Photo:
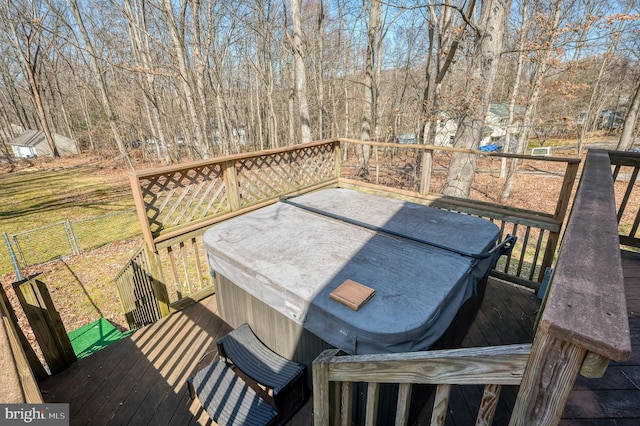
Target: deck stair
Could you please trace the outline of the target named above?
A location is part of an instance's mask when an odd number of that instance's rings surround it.
[[[286,359],[275,353],[260,341],[247,324],[244,324],[226,335],[217,342],[220,359],[199,371],[188,383],[191,397],[198,399],[211,418],[220,425],[269,425],[282,424],[291,418],[305,403],[309,393],[306,366]]]

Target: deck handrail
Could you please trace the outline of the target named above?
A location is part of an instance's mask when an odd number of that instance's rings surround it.
[[[400,384],[397,404],[395,424],[408,424],[411,384],[428,384],[437,385],[432,414],[431,424],[444,424],[452,385],[486,385],[478,413],[478,424],[491,424],[502,385],[519,385],[530,353],[530,345],[506,345],[493,347],[471,348],[403,353],[339,356],[337,350],[326,350],[313,361],[313,385],[314,425],[321,426],[332,424],[349,424],[352,413],[352,386],[355,381],[367,383],[366,424],[374,424],[373,420],[377,414],[378,392],[380,383]]]
[[[630,358],[631,348],[616,216],[614,185],[609,157],[607,151],[589,150],[585,165],[559,253],[557,263],[544,304],[544,308],[512,416],[511,425],[554,424],[559,420],[578,371],[585,377],[602,377],[610,360],[622,361]]]

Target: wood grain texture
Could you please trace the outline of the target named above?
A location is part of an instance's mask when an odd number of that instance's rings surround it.
[[[399,384],[398,397],[396,412],[395,426],[402,426],[408,424],[409,416],[409,410],[411,401],[412,385],[410,384]]]
[[[511,345],[509,346],[406,353],[343,356],[332,359],[330,363],[329,380],[336,381],[358,381],[388,383],[463,384],[483,384],[487,383],[506,384],[519,384],[529,355],[530,347],[526,345]]]
[[[541,327],[560,339],[567,340],[588,350],[614,360],[623,360],[629,357],[631,352],[624,287],[624,282],[621,262],[611,166],[607,152],[590,150],[586,162],[558,258],[541,321]]]
[[[586,354],[586,350],[569,342],[558,339],[539,328],[531,352],[531,358],[527,366],[520,388],[510,422],[510,426],[523,425],[554,425],[559,421],[569,394],[572,388],[579,369]]]
[[[488,384],[485,386],[476,422],[476,426],[484,426],[493,424],[493,421],[501,390],[501,385]]]
[[[314,361],[312,366],[313,374],[313,385],[314,425],[319,426],[325,426],[329,425],[331,416],[330,411],[330,394],[328,374],[329,365],[328,361],[337,354],[338,350],[331,349],[322,352]]]
[[[29,321],[50,371],[54,374],[63,370],[77,360],[76,356],[59,314],[54,305],[49,292],[45,284],[37,278],[14,283],[14,289],[26,316]]]
[[[357,311],[368,301],[375,295],[375,290],[362,284],[356,282],[352,280],[346,280],[329,294],[330,298],[348,307],[353,310]]]
[[[447,415],[449,404],[449,400],[451,393],[452,388],[451,385],[445,384],[439,384],[437,388],[434,400],[433,410],[431,418],[431,425],[444,425]]]
[[[603,377],[608,367],[610,360],[607,358],[592,352],[587,352],[587,353],[580,369],[580,373],[583,377],[592,378],[598,378]]]

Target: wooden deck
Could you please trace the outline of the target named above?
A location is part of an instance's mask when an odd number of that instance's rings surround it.
[[[71,425],[98,424],[169,425],[208,424],[212,423],[197,405],[189,399],[185,383],[186,379],[217,356],[215,341],[231,329],[217,315],[216,300],[214,296],[143,329],[95,354],[79,361],[63,372],[40,383],[45,402],[70,402]],[[629,280],[627,290],[634,354],[629,362],[610,365],[606,378],[595,380],[579,380],[565,411],[564,424],[637,424],[640,414],[638,403],[640,399],[640,358],[636,350],[640,348],[640,257],[626,256],[624,266]],[[490,281],[482,308],[463,343],[467,347],[531,342],[533,338],[533,327],[540,303],[530,291],[495,281]],[[453,387],[447,425],[473,424],[482,392],[478,386]],[[516,393],[515,387],[504,387],[494,424],[506,424]],[[310,401],[293,420],[290,425],[310,425],[312,421],[312,409]]]
[[[600,379],[586,379],[582,377],[578,377],[563,413],[562,425],[580,425],[617,426],[636,425],[640,424],[640,254],[622,251],[622,262],[625,284],[625,291],[629,320],[632,354],[630,359],[624,362],[611,362],[604,377]]]

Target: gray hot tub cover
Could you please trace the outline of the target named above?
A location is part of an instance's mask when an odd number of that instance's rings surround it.
[[[483,219],[351,190],[332,188],[296,197],[292,204],[280,202],[216,225],[205,233],[204,240],[212,270],[223,275],[249,293],[334,346],[352,354],[399,352],[428,349],[444,332],[460,307],[474,293],[476,282],[487,274],[495,261],[495,256],[477,258],[456,253],[482,254],[495,247],[500,232],[496,225]],[[329,298],[329,294],[348,278],[375,289],[377,294],[356,312]],[[371,229],[384,229],[392,233],[376,232]],[[371,227],[357,226],[358,221]],[[432,244],[419,243],[418,239]],[[315,212],[326,212],[329,216]]]

